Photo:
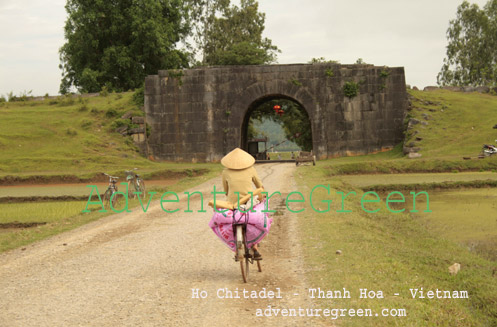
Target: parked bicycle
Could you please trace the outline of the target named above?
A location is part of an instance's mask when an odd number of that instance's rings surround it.
[[[125,171],[127,175],[126,180],[127,178],[128,188],[128,197],[137,197],[137,194],[134,192],[141,192],[140,196],[144,199],[145,199],[146,195],[146,191],[145,184],[143,180],[139,175],[133,171],[138,169],[137,168],[133,168],[135,169],[129,171]]]
[[[121,199],[122,195],[116,192],[118,192],[117,181],[119,177],[112,176],[105,173],[103,174],[109,177],[109,184],[107,189],[104,194],[104,208],[107,210],[111,208],[111,200],[112,202],[112,207],[115,208],[117,207]]]

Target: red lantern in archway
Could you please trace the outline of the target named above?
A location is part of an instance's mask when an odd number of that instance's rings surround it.
[[[273,108],[273,109],[275,112],[275,113],[280,115],[281,116],[284,112],[285,111],[281,108],[282,107],[278,105],[274,105]]]

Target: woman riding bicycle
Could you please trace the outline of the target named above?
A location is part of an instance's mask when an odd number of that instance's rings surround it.
[[[240,207],[238,201],[243,197],[253,191],[253,185],[258,188],[263,188],[262,182],[253,166],[256,160],[248,153],[238,148],[232,151],[222,158],[221,163],[225,168],[222,173],[222,181],[225,193],[226,193],[228,202],[234,204],[235,210]],[[258,251],[257,245],[268,232],[272,220],[267,218],[267,202],[264,201],[254,206],[254,213],[250,212],[247,214],[248,226],[254,236],[251,242],[254,253],[254,259],[258,260],[263,259]],[[211,227],[218,236],[230,246],[227,241],[228,234],[222,235],[222,225],[224,222],[224,230],[230,224],[226,219],[222,220],[227,216],[215,212],[210,224]],[[247,204],[251,205],[253,201],[249,200]],[[234,216],[241,215],[238,211]]]

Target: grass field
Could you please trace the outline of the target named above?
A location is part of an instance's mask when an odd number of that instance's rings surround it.
[[[351,299],[318,299],[316,304],[324,308],[371,308],[373,312],[380,313],[382,309],[406,309],[407,317],[360,317],[340,318],[339,325],[345,326],[492,326],[497,324],[497,286],[495,272],[497,268],[497,262],[489,261],[446,237],[436,228],[426,228],[427,220],[415,218],[409,214],[393,214],[387,210],[384,203],[378,205],[381,210],[377,213],[366,213],[357,199],[361,197],[362,192],[358,189],[342,183],[338,177],[329,176],[328,171],[318,167],[299,167],[296,177],[302,194],[309,194],[314,186],[320,184],[331,184],[333,194],[336,190],[346,192],[355,191],[359,196],[346,198],[345,207],[351,213],[336,213],[340,206],[340,197],[320,192],[313,197],[314,207],[323,210],[327,209],[324,200],[333,199],[330,212],[317,214],[310,206],[309,202],[305,202],[305,211],[299,214],[299,222],[304,238],[305,259],[310,271],[310,286],[328,290],[341,290],[345,288],[351,292]],[[426,290],[468,290],[469,299],[413,299],[409,289],[422,288]],[[446,197],[447,202],[439,207],[435,198],[431,221],[450,219],[449,215],[443,218],[447,209],[455,198]],[[359,289],[382,291],[384,298],[359,298]],[[466,208],[472,208],[480,195],[474,194],[475,198],[459,199]],[[448,267],[456,262],[461,264],[461,271],[455,276],[448,274]],[[488,223],[488,215],[479,218],[487,220],[482,224]],[[472,219],[466,213],[465,218],[468,222]],[[341,255],[334,254],[338,250],[342,251]],[[444,224],[458,224],[453,221]],[[464,232],[462,227],[457,232]]]
[[[385,174],[363,175],[347,175],[339,177],[344,181],[358,187],[363,187],[372,185],[387,184],[403,184],[426,183],[457,182],[464,181],[487,180],[497,180],[497,173],[489,172],[460,172],[455,173],[417,173],[407,174],[403,173],[399,174]]]
[[[16,222],[24,223],[37,222],[43,222],[47,224],[34,227],[26,228],[0,228],[0,252],[26,245],[34,242],[77,227],[87,223],[101,218],[113,213],[111,210],[106,213],[97,212],[102,208],[98,205],[92,205],[88,206],[89,213],[81,212],[87,207],[87,200],[83,201],[59,201],[43,202],[21,203],[0,203],[0,224],[6,224]],[[181,179],[170,185],[153,185],[147,189],[150,191],[156,191],[160,194],[168,190],[179,192],[199,184],[218,175],[220,169],[214,169],[207,172],[203,175],[187,177]],[[140,204],[135,198],[129,201],[129,209],[139,208]],[[159,197],[155,195],[156,199]]]
[[[3,127],[0,131],[0,173],[45,172],[64,172],[101,170],[110,166],[121,166],[124,162],[128,165],[149,166],[154,163],[149,163],[137,154],[135,148],[129,138],[124,138],[113,130],[116,121],[127,111],[133,111],[135,115],[144,115],[131,101],[132,92],[122,94],[111,94],[106,97],[78,98],[63,97],[59,100],[52,100],[5,103],[0,108],[0,117]]]
[[[484,188],[482,189],[468,189],[453,191],[430,191],[429,194],[430,207],[433,213],[412,213],[413,217],[420,220],[426,224],[427,229],[435,232],[443,237],[466,246],[470,249],[484,256],[497,262],[497,188]]]
[[[137,149],[130,137],[124,137],[114,131],[116,127],[130,122],[120,118],[123,114],[130,112],[135,116],[145,115],[132,100],[132,92],[88,98],[78,98],[62,97],[58,100],[10,102],[0,104],[0,119],[2,126],[0,133],[0,177],[8,175],[22,176],[31,175],[69,175],[84,176],[104,172],[110,173],[121,172],[127,169],[138,168],[145,173],[170,169],[174,170],[199,169],[204,166],[187,163],[163,163],[151,161],[139,154]],[[212,165],[206,164],[207,169]]]
[[[61,184],[33,185],[11,186],[0,186],[0,199],[3,197],[29,197],[52,196],[88,196],[91,190],[90,185],[95,185],[98,189],[99,194],[103,194],[108,187],[108,183],[88,183],[84,184]],[[175,179],[161,180],[146,180],[146,187],[149,189],[163,188],[177,182],[179,178]],[[124,189],[124,186],[118,183],[119,189]]]

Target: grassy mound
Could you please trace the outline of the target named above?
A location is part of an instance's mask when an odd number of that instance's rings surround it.
[[[117,93],[92,97],[75,97],[67,96],[39,101],[30,100],[15,102],[0,103],[0,120],[2,124],[0,131],[0,182],[15,179],[35,182],[60,182],[92,179],[96,173],[105,172],[115,174],[136,167],[144,174],[154,176],[168,170],[175,170],[211,168],[212,165],[204,165],[161,163],[150,161],[139,153],[130,136],[122,136],[115,129],[125,126],[134,127],[129,119],[122,119],[123,114],[143,117],[144,113],[133,100],[133,92]]]
[[[124,137],[114,131],[118,127],[125,123],[120,118],[124,113],[131,111],[135,117],[144,114],[131,100],[132,92],[120,94],[113,94],[91,98],[63,97],[41,101],[30,100],[26,101],[3,103],[0,109],[0,118],[3,127],[0,131],[0,173],[47,172],[71,172],[83,170],[88,171],[99,170],[103,167],[118,165],[124,162],[128,164],[143,164],[146,160],[139,155],[130,137]]]
[[[454,92],[443,90],[431,91],[427,92],[410,90],[412,109],[409,113],[408,119],[412,118],[417,119],[420,123],[412,125],[407,132],[405,144],[414,143],[416,147],[421,147],[420,153],[426,158],[459,158],[463,156],[474,157],[480,153],[483,144],[493,144],[497,138],[497,130],[492,128],[497,122],[497,97],[489,94]]]

